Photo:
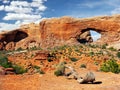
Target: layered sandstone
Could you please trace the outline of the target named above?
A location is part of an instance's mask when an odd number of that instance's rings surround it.
[[[82,19],[80,18],[65,17],[57,18],[45,19],[38,24],[36,24],[32,23],[27,25],[23,25],[18,29],[0,34],[0,49],[3,50],[1,49],[11,50],[21,48],[25,49],[35,47],[40,47],[44,48],[67,44],[71,45],[72,44],[76,44],[83,43],[92,42],[92,39],[89,31],[92,30],[93,30],[101,34],[101,38],[97,41],[95,42],[102,44],[106,43],[109,44],[116,43],[116,42],[120,42],[120,15],[115,15],[111,16],[105,16]],[[117,43],[118,44],[120,43]]]

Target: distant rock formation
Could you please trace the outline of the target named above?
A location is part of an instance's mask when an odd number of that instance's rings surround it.
[[[90,34],[90,30],[93,30],[101,34],[101,38],[100,39],[96,41],[96,43],[103,44],[105,43],[110,44],[117,42],[120,42],[120,15],[115,15],[111,16],[105,16],[89,18],[83,18],[85,19],[78,18],[66,17],[56,18],[46,19],[40,22],[40,24],[36,24],[32,23],[31,24],[23,25],[18,29],[12,31],[0,33],[0,49],[3,50],[3,49],[8,50],[12,50],[16,49],[21,48],[25,49],[33,47],[39,47],[46,48],[51,47],[58,46],[66,44],[73,45],[71,44],[88,43],[93,41],[93,40]]]

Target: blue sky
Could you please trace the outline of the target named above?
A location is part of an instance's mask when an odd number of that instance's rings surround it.
[[[42,19],[47,18],[55,17],[68,16],[83,18],[88,17],[98,16],[102,15],[106,15],[119,14],[120,12],[120,0],[0,0],[0,31],[5,30],[9,30],[14,29],[21,25],[21,24],[25,24],[33,22],[37,23],[41,21]]]

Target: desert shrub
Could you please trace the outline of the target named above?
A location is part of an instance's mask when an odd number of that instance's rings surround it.
[[[83,46],[81,45],[79,45],[79,48],[83,48]]]
[[[13,69],[14,67],[14,72],[17,74],[22,74],[28,71],[22,67],[18,65],[12,65]]]
[[[40,69],[40,67],[36,65],[32,66],[36,69]]]
[[[95,54],[99,55],[97,54],[102,55],[103,55],[103,51],[101,50]]]
[[[99,63],[95,61],[94,63],[95,65],[99,65]]]
[[[117,57],[120,58],[120,52],[117,52]]]
[[[88,46],[92,48],[96,48],[100,46],[93,44],[89,44]]]
[[[8,60],[7,56],[0,55],[0,65],[6,68],[8,68],[12,66],[12,65]]]
[[[112,47],[109,47],[111,48],[107,48],[112,51],[116,51],[116,49]]]
[[[63,75],[65,70],[65,66],[64,62],[62,62],[58,64],[55,71],[54,70],[54,75],[58,76],[62,76]]]
[[[92,56],[94,55],[94,52],[90,51],[92,52],[89,52],[89,55]]]
[[[35,46],[33,47],[31,47],[30,50],[37,50],[37,47]]]
[[[80,67],[81,68],[86,68],[86,65],[85,64],[81,64]]]
[[[74,57],[70,57],[70,59],[73,63],[74,62],[78,61],[78,59]]]
[[[42,70],[40,70],[39,72],[40,74],[44,74],[46,73]]]
[[[45,74],[45,73],[39,66],[36,65],[32,67],[37,71],[35,72],[41,74]]]
[[[101,65],[100,70],[105,72],[109,72],[118,73],[120,72],[119,64],[117,64],[117,62],[113,59],[111,60],[109,60]]]
[[[67,62],[65,61],[63,61],[63,64],[67,64]]]
[[[54,49],[55,51],[60,50],[64,50],[69,47],[68,45],[64,45],[62,46],[58,46],[54,47]]]
[[[48,62],[52,62],[53,60],[52,61],[51,57],[49,57],[47,58]]]
[[[16,50],[19,51],[24,50],[20,47]]]
[[[103,44],[101,47],[102,49],[106,49],[107,44]]]
[[[57,76],[62,76],[64,74],[59,70],[57,70],[53,73]]]

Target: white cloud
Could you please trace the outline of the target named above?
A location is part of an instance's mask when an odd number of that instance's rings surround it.
[[[1,6],[0,7],[0,11],[4,10],[4,5],[3,5]]]
[[[31,0],[34,2],[42,3],[48,0]]]
[[[29,3],[26,1],[12,1],[11,4],[11,6],[29,6]]]
[[[37,7],[39,11],[45,11],[47,7],[43,5],[41,1],[39,2],[34,2],[36,1],[32,2],[31,5],[30,3],[31,7]]]
[[[22,24],[24,24],[38,21],[38,20],[42,19],[42,15],[44,11],[45,11],[47,7],[43,4],[45,1],[48,1],[46,0],[34,0],[30,1],[24,0],[11,0],[13,1],[9,0],[1,0],[0,1],[2,1],[3,5],[0,5],[0,11],[5,11],[6,13],[6,14],[2,19],[6,21],[13,20],[15,20],[15,23],[14,24],[4,23],[0,22],[0,30],[6,30],[11,29],[11,30],[21,25]]]
[[[80,6],[84,7],[93,8],[104,3],[99,2],[87,2],[89,3],[78,4],[78,6],[79,6],[82,7]]]
[[[45,11],[47,7],[43,5],[42,4],[39,8],[40,11]]]
[[[10,13],[9,13],[2,19],[5,20],[36,20],[41,18],[41,15],[36,15],[24,14]]]
[[[87,3],[79,4],[80,5],[91,8],[93,8],[100,5],[103,6],[108,6],[109,7],[110,6],[115,7],[119,6],[120,2],[120,0],[105,0],[97,1],[97,0],[93,2],[91,1],[87,1]]]
[[[30,5],[33,7],[38,7],[42,4],[37,2],[36,2],[32,2]]]
[[[49,19],[45,17],[44,17],[40,19],[39,18],[36,22],[35,20],[35,23],[40,24],[38,23],[45,19]]]
[[[21,21],[19,20],[14,23],[17,25],[21,24]]]
[[[4,23],[0,23],[0,31],[7,30],[12,30],[19,27],[19,25],[13,24]]]
[[[3,3],[6,4],[10,2],[11,1],[5,0],[3,0]]]
[[[24,8],[21,6],[17,7],[19,6],[5,6],[4,10],[7,12],[11,12],[20,13],[32,13],[32,10],[34,9],[30,8],[25,8],[24,6]]]
[[[111,14],[120,14],[120,7],[119,7],[117,8],[115,8],[112,12],[111,10]]]

